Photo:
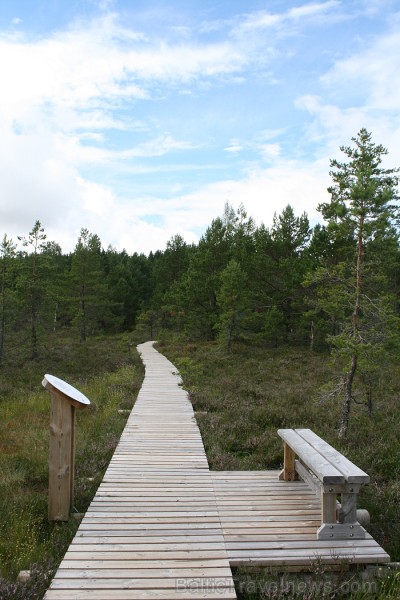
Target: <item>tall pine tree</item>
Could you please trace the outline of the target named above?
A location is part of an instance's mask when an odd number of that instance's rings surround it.
[[[399,211],[394,201],[398,199],[397,187],[398,183],[397,169],[386,169],[380,165],[388,150],[372,142],[371,135],[366,129],[361,129],[351,147],[345,146],[340,148],[347,158],[345,162],[332,159],[330,174],[334,183],[328,190],[331,195],[331,201],[320,205],[319,210],[327,222],[327,230],[332,241],[340,250],[336,264],[327,264],[320,267],[311,278],[317,286],[317,307],[330,315],[334,314],[339,323],[338,331],[328,338],[333,348],[344,360],[345,365],[340,386],[343,399],[339,436],[346,436],[354,394],[355,377],[358,370],[368,371],[385,349],[390,338],[398,334],[396,316],[387,292],[385,257],[393,253],[393,240],[397,240],[394,226]],[[378,254],[374,249],[377,245],[380,249]]]

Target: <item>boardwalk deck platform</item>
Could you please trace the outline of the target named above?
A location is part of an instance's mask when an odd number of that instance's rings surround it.
[[[328,542],[315,539],[315,533],[320,524],[320,501],[305,482],[278,481],[278,471],[242,472],[210,472],[202,441],[187,394],[181,387],[174,365],[155,350],[150,342],[139,347],[146,369],[146,375],[136,402],[103,480],[45,596],[45,600],[121,600],[159,598],[172,600],[185,598],[236,599],[230,567],[245,564],[294,567],[308,566],[316,562],[338,564],[344,562],[368,564],[388,562],[390,558],[373,539]]]
[[[364,540],[316,540],[316,533],[320,525],[321,513],[321,501],[304,481],[287,482],[278,480],[279,471],[257,471],[255,472],[211,472],[229,561],[232,567],[249,564],[274,567],[285,566],[288,570],[308,567],[317,564],[343,565],[387,563],[390,559],[388,555],[368,533]]]

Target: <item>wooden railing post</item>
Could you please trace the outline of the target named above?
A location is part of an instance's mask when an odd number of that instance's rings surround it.
[[[76,408],[80,409],[90,404],[89,400],[80,392],[64,381],[51,375],[45,374],[42,384],[50,393],[51,397],[50,424],[49,469],[49,491],[48,514],[49,521],[68,521],[73,506],[74,490],[75,431],[75,414]]]

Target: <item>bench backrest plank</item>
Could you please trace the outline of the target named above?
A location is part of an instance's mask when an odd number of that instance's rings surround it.
[[[361,484],[368,483],[370,479],[367,473],[363,471],[339,452],[317,435],[311,429],[296,429],[295,431],[307,442],[323,456],[341,473],[345,476],[347,483]]]
[[[278,434],[295,452],[300,459],[311,469],[323,484],[342,484],[346,482],[345,476],[330,462],[321,454],[312,448],[309,442],[304,439],[298,432],[292,429],[279,429]]]

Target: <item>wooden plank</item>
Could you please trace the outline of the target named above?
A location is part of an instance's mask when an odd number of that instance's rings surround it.
[[[302,437],[294,430],[290,429],[279,429],[278,434],[295,452],[304,463],[306,463],[319,479],[323,483],[345,483],[345,476],[320,454]]]
[[[165,569],[169,571],[173,569],[199,568],[204,569],[226,568],[226,558],[210,559],[198,559],[195,561],[188,559],[181,559],[177,565],[174,560],[165,557],[158,561],[156,566],[151,564],[148,560],[139,559],[117,560],[101,560],[93,559],[78,561],[74,560],[64,559],[61,567],[68,570],[85,569],[99,569],[103,568],[107,570],[114,569],[134,569],[141,572],[153,569]]]
[[[195,600],[198,598],[212,600],[233,600],[237,597],[233,588],[217,589],[207,589],[207,585],[199,583],[196,588],[193,584],[186,589],[177,581],[177,589],[167,591],[167,596],[165,590],[96,590],[48,590],[45,596],[46,600],[136,600],[160,599],[175,600]]]
[[[212,551],[216,552],[220,550],[223,552],[226,548],[222,536],[219,537],[220,541],[202,542],[195,541],[186,543],[182,541],[175,543],[162,543],[157,540],[151,539],[149,544],[142,540],[132,540],[131,543],[106,542],[95,542],[91,545],[89,544],[73,543],[68,551],[72,553],[85,552],[110,552],[114,551],[120,553],[125,551],[134,553],[139,552],[172,552],[176,551],[183,552],[187,551],[191,552],[195,543],[196,551]]]
[[[96,567],[82,568],[81,566],[74,568],[68,568],[59,569],[55,579],[86,579],[91,578],[100,579],[112,579],[118,577],[125,578],[160,578],[162,577],[171,579],[179,577],[225,577],[231,577],[231,569],[226,567],[212,567],[208,566],[204,567],[191,566],[187,567],[149,568],[147,561],[145,567],[141,569],[135,565],[131,568],[119,568],[111,566],[114,561],[110,561],[110,567],[108,568],[102,563]]]
[[[234,590],[231,572],[229,575],[220,577],[216,576],[186,576],[182,575],[177,577],[155,577],[151,578],[130,576],[126,577],[121,576],[112,578],[106,577],[95,578],[91,576],[78,578],[74,580],[58,577],[53,580],[52,586],[52,590],[61,590],[63,589],[70,590],[72,586],[74,590],[116,590],[120,589],[125,590],[169,590],[189,589],[196,585],[215,590]]]
[[[296,429],[295,431],[306,441],[315,448],[339,471],[344,475],[347,482],[364,484],[369,483],[370,479],[368,475],[334,448],[317,435],[311,429]]]
[[[166,536],[158,532],[157,537],[145,535],[141,536],[128,536],[120,534],[119,536],[110,536],[109,534],[102,536],[88,535],[75,537],[69,548],[76,549],[76,546],[92,545],[133,545],[144,548],[150,542],[152,546],[162,544],[172,544],[181,546],[184,544],[196,544],[196,548],[201,544],[221,544],[221,532],[219,529],[215,535],[180,535],[182,536],[170,535]]]

